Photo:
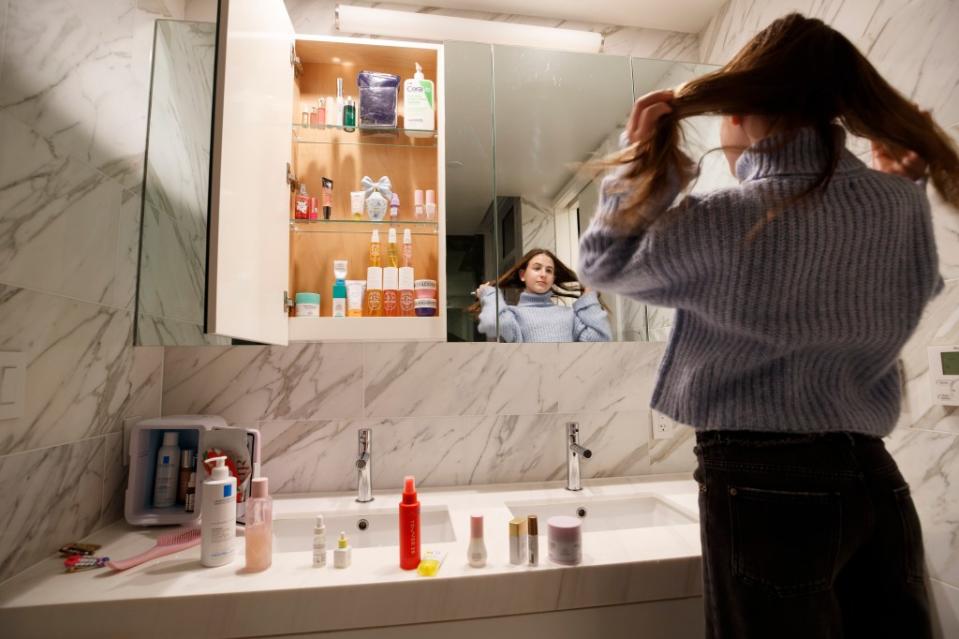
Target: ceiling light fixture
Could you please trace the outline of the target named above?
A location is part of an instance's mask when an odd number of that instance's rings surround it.
[[[444,16],[432,14],[371,8],[341,4],[336,7],[337,29],[346,34],[361,34],[434,41],[460,41],[522,46],[558,50],[595,53],[601,50],[604,39],[600,33],[586,31]]]

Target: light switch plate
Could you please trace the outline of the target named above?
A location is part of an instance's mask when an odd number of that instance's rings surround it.
[[[0,351],[0,420],[19,418],[24,416],[25,408],[26,380],[26,354],[21,352],[6,352]]]

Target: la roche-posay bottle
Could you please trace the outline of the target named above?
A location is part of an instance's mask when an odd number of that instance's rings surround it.
[[[160,508],[169,507],[175,504],[177,494],[178,472],[178,465],[180,454],[180,450],[178,446],[178,432],[164,432],[162,446],[158,451],[155,475],[153,502],[153,507]]]
[[[236,524],[236,478],[231,476],[229,470],[225,465],[227,457],[221,456],[206,460],[215,464],[211,472],[211,477],[203,482],[203,490],[201,502],[201,562],[204,566],[213,567],[224,565],[232,562],[235,556]]]

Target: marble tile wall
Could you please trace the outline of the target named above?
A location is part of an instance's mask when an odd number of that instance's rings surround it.
[[[163,348],[133,348],[133,319],[140,224],[140,197],[154,21],[165,14],[134,0],[0,0],[0,337],[0,350],[27,353],[25,415],[0,422],[0,481],[6,494],[0,514],[0,581],[48,555],[64,544],[122,516],[122,429],[124,417],[160,415]]]
[[[373,428],[375,488],[397,488],[405,474],[413,474],[426,486],[565,479],[564,423],[580,421],[583,439],[595,454],[582,464],[584,478],[689,471],[691,439],[685,436],[650,447],[649,399],[663,344],[621,344],[614,350],[607,344],[462,344],[382,343],[374,344],[304,344],[285,347],[170,347],[164,351],[163,414],[216,413],[237,425],[259,427],[263,435],[263,469],[278,492],[342,491],[356,489],[353,461],[358,428]]]
[[[920,326],[904,350],[903,361],[907,387],[902,418],[888,445],[911,485],[923,528],[932,585],[943,638],[959,633],[959,493],[954,489],[959,478],[959,409],[933,405],[929,396],[927,346],[959,343],[959,212],[943,203],[930,188],[935,232],[943,277],[947,280],[945,290],[927,309]],[[954,89],[959,83],[959,38],[959,4],[950,0],[868,0],[846,1],[778,0],[771,2],[732,0],[723,6],[700,36],[701,61],[718,65],[727,61],[748,39],[774,19],[794,10],[821,19],[845,34],[895,87],[931,112],[959,144],[959,94]]]

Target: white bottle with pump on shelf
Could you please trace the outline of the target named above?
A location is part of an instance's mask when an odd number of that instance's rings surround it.
[[[407,79],[404,83],[403,98],[404,102],[403,111],[405,128],[411,130],[433,131],[435,127],[435,86],[433,81],[425,79],[421,65],[416,63],[416,70],[413,79]]]
[[[212,567],[224,565],[232,562],[235,556],[236,530],[236,478],[231,476],[229,470],[225,465],[227,457],[222,456],[205,460],[214,463],[210,478],[203,482],[203,490],[201,502],[201,563],[205,566]]]

